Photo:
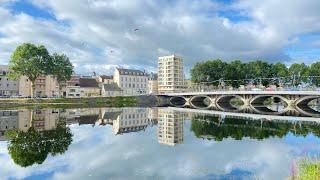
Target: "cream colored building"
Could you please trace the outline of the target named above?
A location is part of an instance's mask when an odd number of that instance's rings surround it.
[[[159,94],[171,93],[176,92],[180,92],[186,89],[183,66],[183,59],[180,57],[175,55],[172,55],[168,56],[158,57],[158,88]]]
[[[123,95],[128,96],[143,95],[148,93],[148,77],[146,73],[142,71],[138,70],[128,69],[116,68],[114,75],[114,81],[123,91]]]
[[[151,73],[150,75],[149,73],[148,82],[148,86],[149,90],[148,93],[151,94],[158,94],[158,75],[153,73]]]
[[[118,116],[116,120],[113,120],[113,130],[114,134],[121,134],[125,133],[141,131],[141,130],[145,130],[149,124],[148,114],[148,110],[145,108],[123,108],[122,114]]]
[[[5,131],[18,128],[19,124],[18,117],[18,111],[0,111],[0,141],[2,141],[6,140],[5,135]]]
[[[184,139],[183,135],[184,118],[184,114],[181,112],[176,111],[168,109],[164,109],[160,108],[159,110],[158,108],[158,142],[162,144],[167,144],[165,145],[173,146],[177,144],[182,144]]]
[[[99,83],[106,84],[110,84],[114,83],[114,81],[113,76],[102,75],[97,77]]]
[[[57,110],[48,109],[36,110],[30,110],[25,109],[25,110],[2,111],[0,111],[0,141],[2,140],[6,140],[4,136],[5,132],[6,131],[12,129],[19,129],[17,130],[26,132],[30,127],[34,127],[36,130],[43,131],[52,130],[56,128],[59,121],[60,120],[59,115],[59,111]]]
[[[51,130],[56,129],[57,126],[60,118],[59,117],[59,110],[47,109],[38,109],[34,111],[32,111],[32,127],[33,127],[38,130],[43,131]]]
[[[3,96],[17,96],[19,93],[19,81],[17,80],[12,80],[7,77],[7,75],[9,71],[9,69],[7,65],[0,65],[0,97]]]
[[[47,76],[41,76],[36,79],[35,84],[35,91],[34,95],[37,97],[59,97],[59,86],[58,82],[54,76],[50,75],[45,75]],[[26,97],[31,96],[32,96],[32,84],[30,80],[25,76],[22,76],[19,81],[19,95]]]
[[[79,81],[79,85],[75,86],[67,86],[66,89],[66,97],[72,98],[73,97],[97,97],[101,95],[101,89],[97,80],[98,79],[92,78],[80,78]]]

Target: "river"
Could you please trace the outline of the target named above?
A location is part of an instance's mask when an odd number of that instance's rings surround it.
[[[298,160],[305,157],[317,158],[320,154],[320,119],[309,117],[292,117],[220,112],[201,110],[194,110],[168,107],[154,108],[101,108],[79,109],[65,109],[9,110],[0,112],[0,176],[4,179],[127,179],[285,179],[296,172]]]

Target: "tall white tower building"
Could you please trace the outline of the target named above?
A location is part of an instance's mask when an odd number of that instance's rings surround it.
[[[171,93],[176,92],[180,92],[184,89],[186,88],[184,76],[183,65],[183,60],[182,58],[175,55],[172,55],[168,56],[158,57],[158,90],[159,94]]]

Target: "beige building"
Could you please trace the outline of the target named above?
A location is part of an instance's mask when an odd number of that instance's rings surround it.
[[[7,75],[9,71],[9,69],[7,65],[0,65],[0,97],[3,96],[17,96],[19,93],[19,81],[17,80],[12,80],[7,77]]]
[[[59,85],[55,77],[51,75],[47,75],[45,76],[41,76],[36,79],[35,84],[35,96],[38,97],[59,97]],[[26,97],[31,96],[32,96],[32,84],[30,80],[25,76],[22,76],[19,81],[19,95]]]
[[[6,140],[5,137],[5,131],[18,128],[19,124],[18,115],[18,111],[0,111],[0,141],[2,141]]]
[[[59,110],[45,109],[38,109],[32,112],[32,119],[31,123],[34,128],[40,131],[44,131],[56,129],[57,126],[60,118],[59,117]]]
[[[116,68],[114,75],[114,81],[123,91],[123,95],[127,96],[142,95],[147,94],[148,90],[148,77],[146,73],[142,71],[138,70],[128,69]]]
[[[154,73],[150,73],[152,74],[149,74],[148,81],[148,87],[149,89],[148,93],[151,94],[158,94],[158,75]]]
[[[168,56],[158,57],[158,88],[159,94],[171,93],[176,92],[180,92],[186,89],[183,66],[183,60],[182,58],[175,55],[172,55]]]
[[[114,83],[113,76],[101,75],[102,76],[98,76],[98,78],[97,78],[99,83],[106,84],[110,84]]]
[[[67,86],[66,89],[66,97],[97,97],[101,95],[101,90],[99,86],[98,82],[95,78],[91,78],[87,77],[89,78],[80,78],[79,81],[79,85],[73,86]]]
[[[41,109],[37,110],[22,110],[16,111],[18,110],[8,111],[0,111],[0,141],[2,140],[6,140],[4,136],[5,132],[6,131],[12,129],[18,129],[18,130],[26,132],[30,127],[34,127],[36,130],[43,131],[52,130],[56,128],[59,121],[59,111],[57,110],[47,109],[39,110]]]
[[[183,142],[183,134],[184,118],[184,114],[180,112],[168,109],[160,109],[162,108],[158,109],[158,141],[159,143],[168,145],[173,146],[177,144],[182,144]]]

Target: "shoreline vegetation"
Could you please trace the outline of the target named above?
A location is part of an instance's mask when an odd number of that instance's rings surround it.
[[[157,103],[157,99],[153,96],[120,96],[116,97],[93,97],[71,98],[22,98],[20,99],[18,98],[0,99],[0,109],[4,109],[25,108],[29,109],[38,108],[76,108],[99,107],[122,107],[145,106],[155,106]]]
[[[297,167],[294,168],[291,176],[290,179],[305,180],[313,180],[320,179],[320,162],[318,159],[306,158],[308,157],[300,159],[297,163]]]

